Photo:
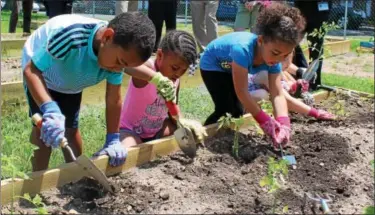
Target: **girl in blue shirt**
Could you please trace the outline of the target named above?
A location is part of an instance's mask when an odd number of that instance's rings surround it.
[[[283,4],[275,3],[263,10],[259,16],[257,22],[258,35],[246,32],[234,32],[221,37],[211,42],[202,55],[200,62],[201,75],[215,105],[215,110],[206,120],[205,125],[217,122],[218,119],[228,113],[237,118],[244,113],[243,107],[252,114],[263,130],[265,134],[271,137],[274,146],[277,150],[280,144],[285,145],[288,143],[290,135],[290,120],[288,116],[287,104],[283,92],[281,84],[281,62],[288,56],[304,37],[305,21],[298,9]],[[256,101],[248,92],[248,74],[255,74],[263,71],[268,71],[269,91],[274,111],[274,118],[271,117],[260,108]]]

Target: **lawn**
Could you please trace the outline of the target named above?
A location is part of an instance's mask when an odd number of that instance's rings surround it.
[[[368,78],[363,78],[351,76],[345,76],[333,74],[328,74],[323,72],[322,79],[322,81],[324,85],[341,87],[354,90],[365,92],[369,93],[374,94],[374,79]]]
[[[11,11],[1,11],[1,32],[3,33],[7,33],[9,29],[9,24]],[[44,21],[48,20],[48,17],[46,15],[38,13],[32,13],[32,21]],[[23,33],[22,27],[17,27],[16,29],[16,33]],[[18,18],[19,21],[23,20],[23,16],[21,13]]]

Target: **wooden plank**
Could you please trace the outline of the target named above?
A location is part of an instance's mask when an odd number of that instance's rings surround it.
[[[12,200],[12,196],[21,196],[27,193],[33,195],[52,188],[61,186],[78,180],[85,176],[85,171],[82,171],[81,167],[74,163],[70,163],[66,164],[63,164],[56,168],[44,171],[39,171],[30,174],[30,179],[26,180],[22,179],[15,179],[13,182],[12,179],[1,180],[1,203],[2,205],[10,203]],[[108,156],[101,156],[93,159],[94,164],[108,176],[120,173],[153,160],[159,157],[168,155],[180,150],[178,145],[173,136],[160,139],[141,144],[135,147],[130,148],[128,152],[128,156],[124,165],[116,167],[109,166],[108,161]],[[330,94],[326,90],[315,94],[314,95],[316,102],[327,98]],[[208,135],[213,136],[217,131],[218,123],[206,126]],[[254,120],[250,114],[244,115],[245,122],[243,127],[245,127]]]
[[[1,49],[2,53],[8,51],[6,50],[15,49],[22,49],[26,40],[27,39],[6,39],[1,41]]]

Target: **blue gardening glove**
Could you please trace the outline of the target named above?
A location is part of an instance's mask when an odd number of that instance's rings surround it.
[[[101,150],[94,154],[94,156],[107,155],[111,158],[109,162],[111,166],[118,166],[123,164],[124,163],[128,153],[126,148],[122,146],[121,142],[120,141],[120,134],[118,133],[110,133],[106,135],[106,140],[105,144]]]
[[[55,101],[50,101],[43,103],[40,107],[40,109],[43,114],[42,118],[43,120],[41,130],[41,135],[40,137],[47,147],[58,148],[65,135],[65,116],[62,114],[60,109]]]

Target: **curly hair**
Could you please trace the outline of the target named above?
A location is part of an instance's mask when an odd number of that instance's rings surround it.
[[[305,19],[301,13],[299,9],[283,4],[274,2],[269,6],[263,9],[258,17],[257,22],[256,29],[256,33],[263,36],[266,41],[272,41],[277,40],[285,42],[293,45],[297,45],[303,38],[305,33],[306,23]]]
[[[167,33],[163,38],[159,45],[160,49],[164,52],[168,52],[169,51],[177,54],[185,59],[189,65],[196,64],[197,58],[198,60],[197,46],[196,42],[193,36],[189,33],[184,31],[178,30],[172,30],[167,32]]]
[[[145,61],[151,56],[153,48],[155,44],[156,38],[156,31],[153,22],[145,15],[139,12],[127,12],[118,15],[113,19],[109,22],[108,27],[112,28],[115,31],[113,40],[114,44],[119,45],[125,49],[127,49],[130,47],[135,47],[141,59]]]

